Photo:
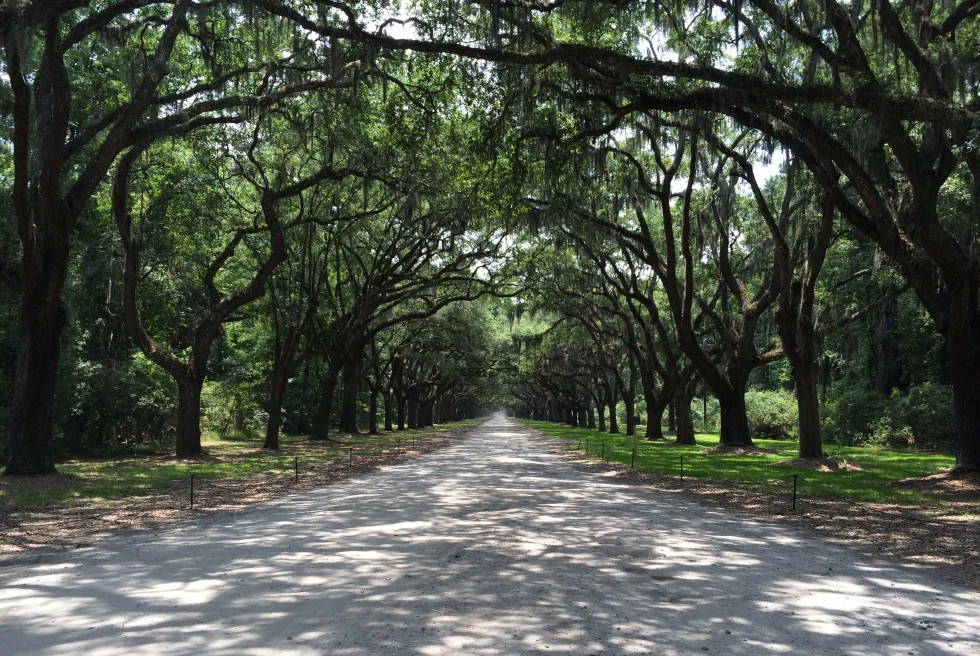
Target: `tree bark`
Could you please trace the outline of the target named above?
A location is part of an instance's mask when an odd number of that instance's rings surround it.
[[[692,394],[678,394],[674,400],[674,406],[676,410],[676,444],[681,445],[696,445],[693,417],[691,412]]]
[[[384,405],[384,430],[387,432],[392,432],[393,428],[393,409],[392,407],[394,402],[393,395],[389,392],[383,395]]]
[[[609,434],[619,434],[617,414],[617,403],[615,386],[613,385],[611,390],[607,395],[609,407]]]
[[[957,459],[953,473],[963,473],[980,471],[980,317],[978,313],[978,289],[976,284],[964,284],[954,289],[950,311],[950,324],[947,341],[950,358],[950,370],[952,375],[954,430],[957,446]]]
[[[419,423],[419,392],[413,388],[408,391],[407,398],[407,411],[407,424],[409,429],[414,429],[418,427]]]
[[[629,437],[635,435],[636,429],[634,418],[635,406],[635,398],[630,394],[626,394],[626,398],[624,398],[624,404],[626,413],[627,429],[626,433]]]
[[[397,429],[401,431],[406,429],[407,401],[405,395],[400,394],[397,398]]]
[[[666,400],[656,400],[653,405],[647,405],[648,418],[645,435],[645,440],[656,441],[665,439],[662,428],[662,419],[664,412],[669,404]]]
[[[346,362],[343,369],[343,388],[339,427],[339,433],[355,434],[359,433],[358,422],[358,414],[359,390],[363,357],[356,355]]]
[[[65,311],[58,297],[50,304],[40,304],[26,292],[21,299],[20,324],[20,342],[15,376],[9,447],[10,456],[3,475],[31,476],[55,473],[55,468],[49,452],[49,446],[53,428],[54,398],[62,333],[65,323]]]
[[[810,359],[806,359],[794,364],[797,402],[798,407],[800,440],[799,457],[804,458],[821,458],[823,455],[819,416],[819,406],[817,382],[817,369],[816,362]]]
[[[329,440],[329,425],[333,399],[339,373],[336,367],[328,364],[321,382],[320,397],[310,436],[310,440]]]
[[[728,446],[738,445],[743,446],[753,446],[748,426],[745,399],[745,388],[743,384],[734,386],[734,391],[719,398],[721,421],[721,429],[720,444]]]
[[[268,407],[268,417],[265,441],[262,449],[276,450],[280,448],[279,441],[282,419],[282,409],[286,387],[287,377],[281,363],[277,363],[273,369],[272,382]]]
[[[379,392],[376,386],[375,388],[371,390],[370,396],[369,413],[369,434],[373,435],[378,434],[378,424],[377,420],[378,408],[378,402]]]
[[[190,377],[177,379],[178,393],[176,452],[177,457],[192,457],[202,454],[200,421],[201,417],[201,397],[204,380],[204,376],[194,376]]]

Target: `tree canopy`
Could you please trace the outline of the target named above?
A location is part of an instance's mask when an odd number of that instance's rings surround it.
[[[0,150],[3,220],[0,247],[0,440],[8,475],[50,474],[59,456],[159,445],[188,457],[201,453],[201,430],[260,430],[273,450],[283,430],[325,440],[335,431],[387,430],[448,421],[500,406],[525,416],[630,433],[693,444],[695,430],[719,432],[722,445],[747,446],[760,434],[799,437],[801,457],[820,458],[826,439],[873,440],[957,451],[957,470],[980,471],[980,250],[978,244],[980,1],[560,0],[291,1],[75,0],[7,3],[0,10]],[[941,409],[942,422],[919,426],[914,404]]]

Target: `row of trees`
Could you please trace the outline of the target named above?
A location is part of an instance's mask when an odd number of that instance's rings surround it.
[[[710,392],[719,404],[721,444],[752,446],[745,398],[751,382],[759,386],[760,371],[787,360],[787,386],[795,392],[801,457],[822,457],[818,370],[826,342],[841,330],[872,317],[884,322],[906,288],[854,231],[835,225],[835,210],[795,161],[788,159],[762,187],[749,156],[758,146],[728,121],[704,122],[639,124],[639,132],[583,152],[584,161],[573,164],[537,207],[553,215],[548,222],[550,257],[526,309],[558,320],[546,332],[525,332],[523,374],[515,388],[523,416],[559,418],[584,426],[596,407],[599,430],[606,430],[605,409],[609,408],[609,430],[616,432],[616,406],[623,403],[629,435],[635,430],[635,399],[641,395],[647,414],[646,439],[663,439],[662,424],[670,425],[682,445],[695,443],[691,406],[697,388]],[[905,385],[896,348],[879,354],[875,382],[885,394]],[[673,154],[664,153],[661,144],[674,144]],[[893,328],[881,337],[898,339]]]
[[[200,454],[206,380],[222,384],[230,416],[251,403],[265,427],[267,448],[276,449],[285,420],[315,439],[326,439],[333,422],[341,431],[357,432],[361,395],[385,406],[385,426],[412,427],[473,412],[485,392],[489,338],[462,302],[506,293],[501,247],[510,230],[490,180],[499,164],[481,141],[481,122],[456,93],[466,67],[438,61],[419,68],[399,53],[381,62],[372,46],[310,36],[296,21],[265,12],[256,4],[177,2],[18,3],[0,9],[6,77],[3,121],[8,229],[20,242],[3,240],[4,305],[20,309],[4,323],[6,389],[0,399],[9,410],[7,475],[52,473],[55,434],[61,451],[137,443],[166,425],[180,457]],[[301,373],[306,407],[284,419],[291,381]],[[470,341],[455,341],[454,323],[470,327]],[[429,88],[440,81],[449,87],[439,95]],[[137,422],[136,409],[157,404],[146,412]]]
[[[524,291],[529,303],[573,321],[591,345],[573,358],[612,380],[575,393],[630,403],[639,392],[648,408],[681,407],[698,384],[718,399],[723,443],[749,443],[744,397],[753,376],[786,358],[797,397],[803,453],[819,453],[818,365],[824,342],[836,331],[884,308],[908,288],[945,348],[959,470],[980,470],[980,276],[977,227],[977,3],[804,0],[788,5],[758,0],[677,3],[491,0],[403,3],[321,0],[194,3],[183,0],[111,0],[98,2],[14,3],[0,9],[4,59],[3,122],[10,223],[0,272],[8,295],[20,304],[4,335],[11,349],[9,474],[51,471],[50,442],[59,408],[59,356],[68,334],[76,354],[99,340],[74,328],[82,318],[123,325],[141,354],[175,379],[179,453],[197,452],[204,380],[221,378],[213,358],[250,363],[247,323],[269,322],[269,414],[298,370],[318,381],[310,432],[322,437],[338,377],[346,400],[366,377],[377,340],[459,301]],[[114,363],[126,349],[114,328],[99,328]],[[512,376],[525,376],[527,367],[505,359]],[[341,424],[351,428],[348,398]],[[538,252],[535,234],[553,248]]]

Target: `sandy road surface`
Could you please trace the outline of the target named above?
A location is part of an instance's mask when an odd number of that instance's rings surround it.
[[[0,566],[0,654],[187,655],[536,654],[980,654],[980,595],[941,582],[922,569],[877,562],[777,525],[758,522],[680,496],[659,494],[578,471],[548,453],[548,444],[503,419],[495,419],[446,449],[327,488],[168,529],[117,535],[77,551],[41,556],[36,563]]]

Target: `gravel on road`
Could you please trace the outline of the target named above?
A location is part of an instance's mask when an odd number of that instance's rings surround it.
[[[706,654],[980,654],[980,594],[943,581],[920,564],[879,561],[819,540],[787,526],[761,521],[678,494],[660,493],[575,469],[550,452],[547,441],[503,418],[495,418],[450,447],[333,486],[174,527],[114,535],[85,548],[0,567],[0,653],[6,655],[317,655]]]

